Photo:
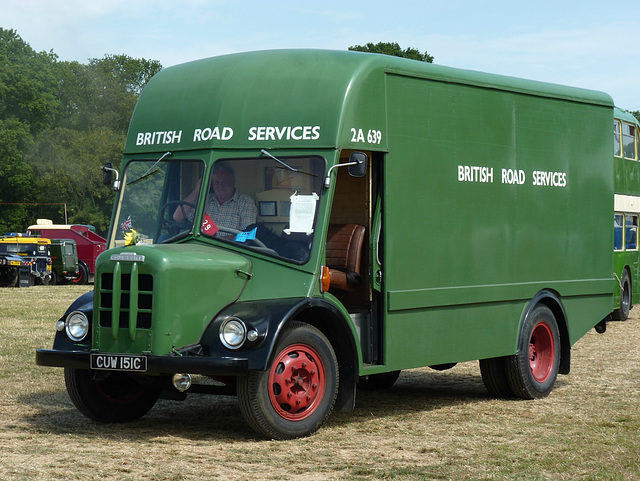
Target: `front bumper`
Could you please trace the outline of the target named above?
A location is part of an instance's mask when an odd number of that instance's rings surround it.
[[[246,375],[248,371],[248,358],[216,358],[201,356],[167,356],[147,355],[147,369],[144,374],[166,374],[181,373],[200,374],[212,376],[237,376]],[[36,364],[41,366],[62,367],[67,367],[79,369],[90,369],[90,351],[76,351],[36,349]]]

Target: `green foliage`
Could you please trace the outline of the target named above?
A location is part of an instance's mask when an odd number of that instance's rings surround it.
[[[630,111],[630,112],[634,117],[640,121],[640,111]]]
[[[433,63],[434,57],[426,52],[422,53],[417,49],[410,47],[403,50],[397,42],[380,42],[376,44],[370,42],[363,46],[359,45],[349,47],[348,50],[382,54],[422,61],[429,63]]]
[[[100,59],[90,59],[87,65],[76,62],[60,62],[54,53],[36,52],[14,31],[0,28],[0,204],[0,234],[9,231],[23,231],[38,218],[50,218],[57,222],[64,222],[63,207],[34,205],[38,203],[67,203],[68,222],[95,225],[99,233],[107,234],[113,202],[113,192],[102,184],[101,166],[108,162],[119,166],[129,122],[138,96],[150,78],[163,68],[158,61],[132,58],[125,55],[107,55]]]
[[[32,134],[44,129],[49,125],[59,104],[57,97],[58,81],[51,66],[57,61],[55,54],[42,52],[38,53],[32,50],[18,35],[14,30],[5,30],[0,27],[0,120],[15,119],[26,124]]]

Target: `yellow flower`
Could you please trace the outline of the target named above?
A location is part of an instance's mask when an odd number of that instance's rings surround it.
[[[139,240],[139,236],[138,232],[133,229],[130,230],[130,231],[124,234],[125,244],[125,246],[136,245]]]

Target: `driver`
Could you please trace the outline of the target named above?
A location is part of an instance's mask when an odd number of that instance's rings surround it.
[[[235,176],[232,168],[225,164],[216,164],[212,175],[211,186],[207,201],[205,212],[209,215],[216,225],[242,231],[248,226],[256,223],[257,209],[254,200],[247,195],[238,193],[235,187]],[[194,215],[193,208],[183,205],[179,205],[172,216],[175,221],[180,221],[186,217],[192,222]],[[195,189],[183,200],[192,204],[196,202],[200,188],[200,181]]]

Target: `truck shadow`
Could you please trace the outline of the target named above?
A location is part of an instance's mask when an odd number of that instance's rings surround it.
[[[19,397],[18,402],[27,405],[32,409],[32,413],[19,419],[35,431],[63,435],[126,439],[131,441],[166,442],[162,440],[178,437],[193,440],[244,441],[261,439],[246,424],[234,396],[192,394],[184,401],[159,400],[152,410],[140,420],[119,424],[100,423],[87,419],[74,406],[64,390],[44,391]],[[394,386],[388,389],[371,391],[358,389],[355,411],[347,413],[333,413],[328,422],[329,426],[340,424],[355,424],[377,418],[407,415],[413,413],[435,411],[449,407],[493,399],[486,390],[479,375],[435,372],[426,374],[409,371],[402,374]],[[556,387],[562,386],[562,381],[558,380]]]

